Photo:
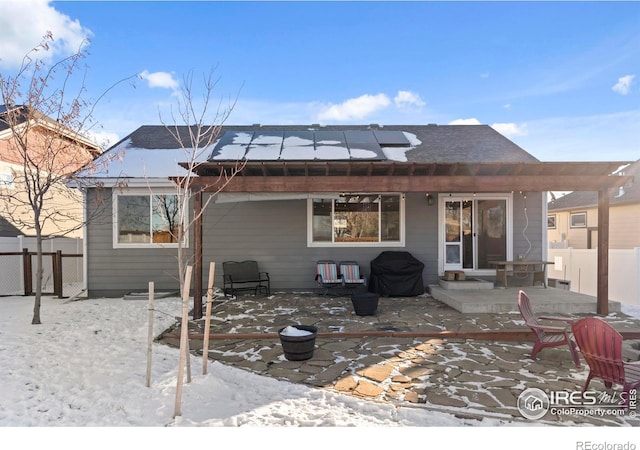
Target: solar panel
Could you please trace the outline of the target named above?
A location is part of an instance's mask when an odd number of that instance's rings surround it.
[[[325,129],[315,130],[270,130],[259,129],[246,131],[231,130],[224,133],[216,145],[209,159],[214,160],[235,160],[245,158],[249,160],[370,160],[388,160],[388,151],[394,148],[410,148],[411,144],[402,131],[382,130],[329,130]]]
[[[288,131],[285,131],[283,144],[280,159],[285,160],[311,160],[315,159],[315,141],[314,132],[310,130],[292,130]]]
[[[330,130],[319,130],[315,132],[315,138],[316,146],[321,145],[333,145],[346,146],[344,132],[340,131]]]
[[[353,159],[385,160],[386,158],[383,153],[381,148],[378,143],[373,144],[363,143],[355,144],[349,145],[349,152],[352,160]]]
[[[369,130],[345,130],[344,133],[346,140],[348,144],[361,143],[367,143],[378,144],[375,135]]]
[[[246,132],[244,131],[227,131],[223,134],[214,148],[208,160],[238,160],[244,158],[249,144],[253,136],[253,131]]]
[[[280,159],[281,148],[281,144],[259,145],[255,145],[251,144],[253,145],[248,146],[246,156],[245,156],[247,160],[272,161]]]
[[[305,146],[307,145],[314,146],[314,132],[310,130],[298,130],[294,131],[285,131],[284,136],[284,140],[283,147],[285,148],[291,146]]]
[[[276,144],[281,146],[284,138],[284,131],[265,131],[261,130],[255,132],[251,141],[251,144],[261,145],[265,145],[267,144],[271,145]]]
[[[222,136],[219,141],[219,145],[236,144],[249,144],[253,138],[254,132],[252,131],[226,131]]]
[[[351,158],[356,159],[384,160],[385,158],[380,146],[371,130],[348,130],[344,132]]]
[[[372,130],[378,142],[381,146],[408,147],[410,146],[410,143],[402,131],[388,130]]]

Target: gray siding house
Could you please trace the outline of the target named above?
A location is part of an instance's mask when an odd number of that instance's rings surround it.
[[[215,285],[222,288],[222,261],[256,260],[270,276],[272,291],[314,291],[317,260],[356,260],[367,276],[371,261],[383,251],[406,251],[425,264],[423,278],[425,285],[434,284],[445,270],[462,270],[469,276],[493,280],[496,272],[492,260],[545,259],[547,246],[547,190],[580,189],[609,185],[612,163],[543,163],[487,125],[329,126],[222,126],[213,145],[202,150],[192,187],[201,193],[204,204],[211,195],[214,199],[203,211],[200,233],[189,232],[188,251],[202,256],[195,289],[205,283],[209,261],[217,262]],[[86,266],[87,289],[90,296],[120,296],[131,291],[144,291],[152,280],[157,290],[178,290],[177,244],[171,240],[172,218],[165,212],[176,189],[172,178],[184,176],[187,157],[172,132],[187,136],[187,127],[169,130],[163,126],[142,126],[108,150],[102,158],[113,158],[103,171],[90,176],[95,186],[86,190]],[[220,178],[241,161],[243,169],[220,190]]]

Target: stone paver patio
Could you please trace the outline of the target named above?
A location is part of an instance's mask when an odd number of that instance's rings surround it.
[[[578,368],[573,364],[568,348],[544,349],[535,361],[529,358],[532,342],[524,340],[494,340],[441,337],[436,334],[444,331],[465,332],[492,331],[528,331],[517,312],[497,314],[462,314],[427,295],[408,298],[381,298],[376,316],[356,316],[349,297],[324,297],[308,293],[279,293],[267,298],[259,296],[219,297],[213,303],[211,322],[212,339],[209,344],[209,359],[264,375],[355,396],[370,401],[389,402],[398,405],[453,413],[460,417],[475,418],[489,417],[530,424],[517,409],[517,398],[526,388],[539,388],[545,391],[580,391],[588,373],[587,365]],[[287,361],[276,333],[279,329],[292,324],[315,325],[319,330],[313,357],[305,361]],[[640,421],[627,412],[623,417],[595,417],[583,415],[547,415],[535,423],[566,425],[584,424],[638,426]],[[640,321],[615,312],[605,319],[619,329],[640,330]],[[190,349],[202,355],[203,319],[190,323]],[[178,320],[176,325],[163,333],[159,340],[169,345],[178,346],[179,324]],[[620,393],[619,385],[607,391],[601,381],[594,379],[589,389],[612,395]],[[234,338],[233,334],[247,335],[242,339]]]

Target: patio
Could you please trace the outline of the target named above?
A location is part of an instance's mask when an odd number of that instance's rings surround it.
[[[586,366],[574,367],[568,348],[544,349],[536,361],[529,358],[532,342],[516,308],[517,288],[492,290],[506,297],[513,296],[513,312],[462,314],[429,294],[404,298],[380,298],[377,314],[373,316],[356,316],[349,297],[323,297],[313,293],[277,293],[269,297],[257,296],[219,297],[214,300],[211,321],[210,359],[263,375],[358,397],[368,401],[378,401],[452,413],[460,417],[478,418],[489,417],[530,424],[517,410],[517,397],[527,388],[537,387],[544,390],[580,391],[589,372]],[[292,324],[314,325],[319,328],[313,357],[305,361],[287,361],[276,333],[279,329]],[[640,421],[627,415],[620,417],[594,417],[579,415],[546,415],[539,423],[565,425],[583,424],[640,426]],[[618,329],[636,335],[640,329],[640,321],[615,312],[605,318]],[[204,319],[190,322],[190,347],[193,353],[201,354]],[[179,344],[179,320],[159,338],[162,343],[175,346]],[[594,380],[590,389],[605,391],[602,383]],[[537,288],[527,290],[535,297]],[[545,289],[548,295],[557,289]]]
[[[597,308],[597,298],[590,296],[558,288],[545,288],[541,285],[504,288],[493,288],[493,283],[487,282],[482,282],[482,288],[477,289],[473,287],[474,281],[451,282],[428,286],[428,292],[439,301],[462,313],[502,313],[517,312],[517,294],[519,289],[524,290],[532,301],[536,312],[551,314],[596,314]],[[609,301],[609,313],[620,312],[621,304],[617,302]],[[472,284],[471,289],[464,288],[464,284]]]

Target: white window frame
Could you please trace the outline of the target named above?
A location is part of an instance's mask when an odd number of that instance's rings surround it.
[[[313,199],[307,199],[307,247],[363,247],[367,248],[374,247],[380,248],[385,247],[405,247],[405,230],[406,226],[405,215],[405,194],[396,192],[368,192],[364,193],[353,193],[353,195],[375,195],[398,196],[400,200],[400,241],[362,242],[319,242],[313,241]],[[316,195],[317,198],[325,198],[334,201],[339,194],[328,194],[325,196]]]
[[[119,232],[118,213],[118,197],[125,196],[146,196],[150,197],[158,195],[177,195],[175,189],[134,189],[122,190],[115,188],[112,194],[112,217],[113,215],[112,239],[113,249],[136,248],[144,248],[148,249],[155,248],[178,248],[179,244],[177,242],[173,243],[156,243],[152,242],[148,243],[122,243],[118,241]],[[188,249],[189,245],[188,232],[185,232],[183,247]],[[185,217],[184,229],[187,230],[188,217]]]
[[[571,212],[570,215],[570,228],[587,228],[587,213],[584,211],[580,211],[578,212]],[[574,224],[574,217],[580,217],[580,216],[584,217],[584,219],[583,224],[577,224],[579,225]]]

